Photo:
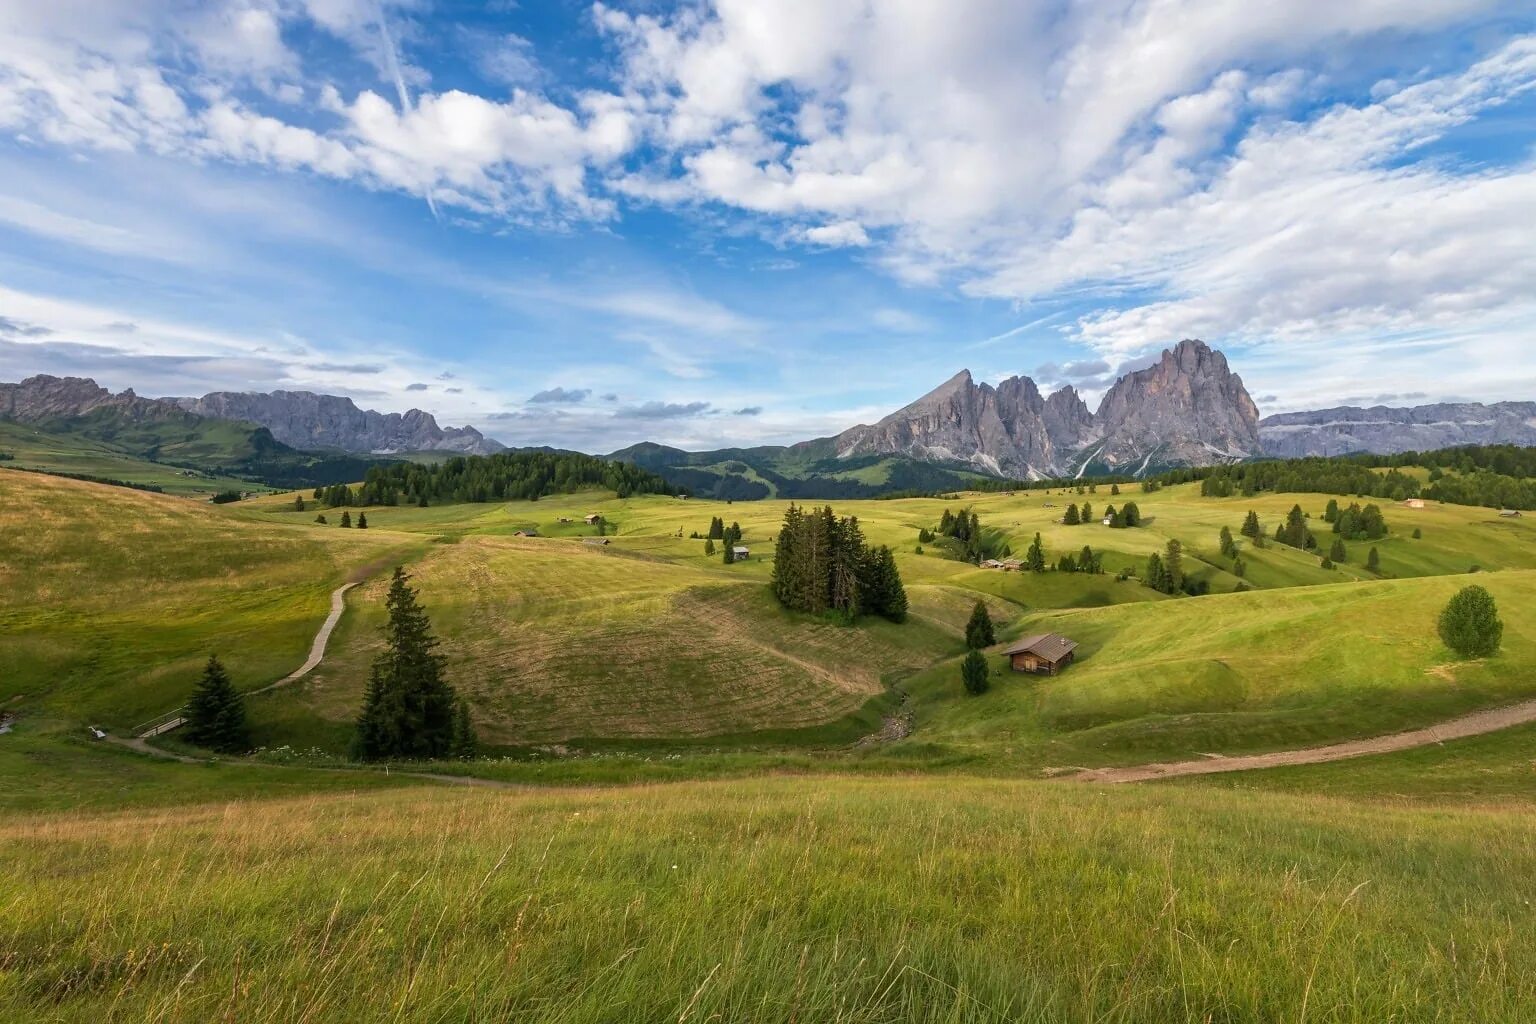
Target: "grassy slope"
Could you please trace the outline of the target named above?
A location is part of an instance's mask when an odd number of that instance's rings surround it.
[[[420,542],[381,534],[338,537],[339,531],[239,520],[224,508],[164,496],[25,473],[0,473],[0,635],[0,702],[21,700],[23,708],[124,728],[161,713],[184,700],[209,652],[217,652],[243,688],[273,681],[300,665],[329,605],[329,592],[350,574]]]
[[[1536,872],[1536,820],[1492,810],[1388,808],[1324,799],[1172,788],[1099,791],[1044,783],[829,778],[527,794],[421,791],[161,810],[7,818],[0,825],[11,888],[0,923],[0,1017],[60,1021],[352,1020],[1133,1022],[1303,1020],[1315,1022],[1523,1021],[1536,998],[1536,931],[1529,927]]]
[[[15,460],[0,463],[0,468],[7,466],[100,477],[144,485],[160,486],[166,493],[182,495],[209,495],[226,489],[247,490],[256,486],[247,481],[186,471],[139,458],[100,441],[73,434],[42,431],[29,425],[0,421],[0,451],[13,455]],[[165,458],[175,458],[168,448]]]

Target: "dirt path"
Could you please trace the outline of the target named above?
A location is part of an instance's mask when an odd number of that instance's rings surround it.
[[[330,612],[315,636],[307,660],[292,673],[276,682],[264,687],[249,691],[247,695],[263,693],[294,682],[302,678],[318,667],[323,659],[329,639],[345,610],[345,594],[359,583],[354,581],[342,585],[332,593]]]
[[[1536,699],[1514,705],[1475,712],[1416,730],[1316,747],[1243,756],[1213,756],[1199,760],[1135,766],[1086,769],[1065,777],[1073,781],[1104,783],[1121,783],[1330,762],[1377,754],[1394,752],[1493,732],[1536,721]]]

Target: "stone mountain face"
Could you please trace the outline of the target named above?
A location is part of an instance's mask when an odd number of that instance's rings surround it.
[[[1259,432],[1264,454],[1283,458],[1368,452],[1382,454],[1432,450],[1464,445],[1510,444],[1536,447],[1536,402],[1506,402],[1493,404],[1471,403],[1443,403],[1410,408],[1350,407],[1274,415],[1259,422]]]
[[[1164,351],[1158,364],[1122,377],[1106,393],[1094,418],[1094,442],[1099,446],[1091,459],[1116,471],[1142,470],[1154,462],[1165,465],[1204,465],[1259,455],[1258,410],[1237,374],[1232,373],[1224,355],[1198,340],[1184,340],[1172,349]]]
[[[419,409],[387,414],[359,409],[350,398],[306,392],[275,391],[269,394],[217,392],[198,398],[170,399],[186,410],[205,417],[249,421],[268,428],[276,439],[298,449],[330,448],[357,453],[386,454],[410,451],[442,450],[471,454],[492,454],[506,447],[471,428],[439,427],[433,416]]]
[[[998,475],[1042,475],[1057,459],[1043,416],[1046,406],[1033,381],[1018,376],[1004,381],[997,387],[975,383],[967,369],[922,398],[871,426],[859,425],[835,437],[835,450],[839,458],[865,454],[900,454],[925,461],[969,463],[979,470]]]
[[[1091,413],[1076,391],[1067,387],[1043,399],[1030,377],[1011,377],[996,386],[975,383],[968,370],[961,372],[933,392],[871,426],[856,426],[835,438],[837,455],[900,454],[928,461],[961,462],[994,474],[1030,478],[1066,475],[1093,462],[1119,472],[1138,473],[1153,465],[1204,465],[1258,454],[1258,413],[1240,378],[1231,372],[1224,357],[1199,341],[1187,340],[1163,354],[1159,363],[1121,378],[1106,395],[1097,413]]]
[[[102,410],[110,410],[134,421],[163,421],[189,418],[188,414],[173,403],[137,396],[131,388],[115,395],[86,378],[37,375],[16,383],[0,383],[0,418],[25,423],[38,423],[90,414]]]

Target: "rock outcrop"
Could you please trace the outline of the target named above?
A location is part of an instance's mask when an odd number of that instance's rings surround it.
[[[215,392],[199,398],[171,399],[183,409],[205,417],[246,421],[267,427],[278,441],[299,449],[337,449],[352,453],[389,454],[413,451],[450,451],[468,454],[492,454],[506,447],[470,427],[440,427],[432,415],[418,409],[388,414],[359,409],[350,398],[299,391],[279,391],[268,393]]]
[[[1409,408],[1373,407],[1343,407],[1270,416],[1259,422],[1259,434],[1264,454],[1284,458],[1337,455],[1358,452],[1393,454],[1409,451],[1426,451],[1465,445],[1511,444],[1536,447],[1536,402],[1507,402],[1491,404],[1473,403],[1442,403]]]
[[[173,421],[191,417],[174,403],[139,396],[130,388],[116,395],[87,378],[35,375],[17,383],[0,383],[0,418],[25,423],[42,423],[92,414],[107,409],[131,421]]]

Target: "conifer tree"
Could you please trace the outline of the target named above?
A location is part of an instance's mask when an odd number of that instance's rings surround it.
[[[869,610],[893,622],[899,623],[905,621],[908,610],[908,601],[891,548],[883,545],[871,553],[869,574],[871,581],[869,588]]]
[[[427,759],[445,756],[451,747],[456,697],[452,687],[441,677],[445,658],[436,651],[440,643],[433,634],[429,618],[417,600],[417,592],[408,586],[409,576],[397,566],[385,601],[389,618],[383,630],[385,649],[372,664],[363,709],[357,721],[353,755],[366,761],[387,758]]]
[[[729,542],[723,543],[723,562],[727,565],[732,565],[735,561],[734,547]]]
[[[1166,574],[1161,557],[1158,553],[1154,552],[1149,557],[1143,582],[1147,587],[1162,592],[1166,592]]]
[[[314,521],[316,524],[323,525],[327,525],[327,517],[322,513],[317,515]]]
[[[1091,523],[1093,517],[1092,512],[1092,507],[1091,503],[1085,502],[1082,507],[1080,519],[1081,523],[1086,524]]]
[[[1370,549],[1368,554],[1366,568],[1373,573],[1379,573],[1380,569],[1380,562],[1378,550],[1373,545]]]
[[[343,528],[350,528],[352,523],[349,511],[344,510],[340,522],[340,526]]]
[[[1249,510],[1240,531],[1243,535],[1252,538],[1256,538],[1260,536],[1262,531],[1261,525],[1258,517],[1256,511]]]
[[[1112,496],[1120,496],[1120,491],[1118,483],[1112,483],[1110,492]]]
[[[996,643],[994,627],[985,601],[977,600],[965,631],[966,645],[972,649],[979,649],[991,646]]]
[[[1090,546],[1084,545],[1078,559],[1079,570],[1086,573],[1097,574],[1101,572],[1101,558],[1093,552]]]
[[[1166,593],[1176,593],[1182,590],[1184,585],[1184,573],[1182,563],[1182,543],[1176,539],[1170,538],[1166,543],[1163,563],[1166,585]]]
[[[364,512],[360,512],[357,522],[357,528],[361,529],[365,529],[368,527],[366,513]]]
[[[1133,502],[1127,502],[1122,510],[1122,515],[1125,521],[1126,527],[1131,528],[1138,527],[1141,522],[1141,516],[1138,505]]]
[[[1074,503],[1068,505],[1067,509],[1063,517],[1063,524],[1070,526],[1080,525],[1081,521],[1078,506]]]
[[[448,753],[450,757],[462,760],[474,759],[478,750],[478,738],[471,719],[468,704],[462,698],[455,702],[452,730]]]
[[[1234,559],[1232,573],[1241,580],[1245,577],[1247,565],[1244,559],[1239,556]]]
[[[296,495],[294,502],[294,510],[297,512],[303,512],[307,510],[302,495]]]
[[[989,670],[985,656],[978,650],[972,649],[967,655],[962,664],[962,682],[966,691],[973,696],[979,696],[989,689]]]
[[[704,549],[704,552],[707,557],[713,557],[715,553],[715,548],[713,540],[706,538]]]
[[[243,753],[250,748],[243,698],[234,688],[226,671],[216,655],[210,655],[202,676],[185,710],[188,740],[198,746],[224,753]]]
[[[1333,563],[1344,563],[1347,559],[1347,554],[1346,547],[1342,538],[1336,538],[1332,543],[1328,557]]]
[[[1045,555],[1040,533],[1037,532],[1031,545],[1026,553],[1026,565],[1032,572],[1044,572],[1046,565]]]
[[[1474,585],[1464,588],[1455,595],[1442,611],[1438,624],[1439,634],[1448,647],[1467,658],[1482,658],[1494,654],[1500,646],[1503,629],[1493,597],[1484,587]]]
[[[1223,557],[1234,557],[1237,551],[1234,538],[1229,528],[1225,525],[1221,528],[1220,535],[1220,551]]]

